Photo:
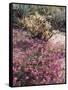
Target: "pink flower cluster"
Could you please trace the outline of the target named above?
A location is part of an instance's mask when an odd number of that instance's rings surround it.
[[[24,33],[26,32],[21,30],[15,29],[17,30],[13,29],[13,68],[12,66],[13,70],[13,86],[19,86],[32,85],[36,85],[49,84],[64,83],[65,81],[65,54],[64,50],[61,50],[60,48],[56,50],[49,47],[48,43],[49,45],[49,43],[38,39],[34,39],[30,37],[27,33]]]

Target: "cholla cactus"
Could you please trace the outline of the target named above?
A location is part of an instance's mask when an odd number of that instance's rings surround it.
[[[28,30],[29,31],[30,31],[32,37],[36,37],[46,40],[48,40],[52,35],[53,34],[51,28],[52,27],[50,23],[51,22],[46,21],[45,17],[44,17],[40,15],[36,12],[36,14],[35,15],[31,15],[23,18],[25,20],[21,20],[21,24],[22,22],[24,24],[24,28],[25,26]]]

